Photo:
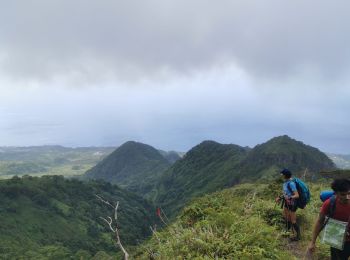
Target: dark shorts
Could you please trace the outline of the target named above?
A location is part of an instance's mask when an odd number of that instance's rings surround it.
[[[349,259],[350,255],[350,242],[348,241],[344,244],[344,248],[345,249],[341,250],[334,248],[331,247],[331,259],[334,260],[345,260]]]
[[[284,206],[286,208],[290,211],[292,212],[296,212],[298,207],[297,206],[295,201],[293,200],[289,202],[285,201]]]

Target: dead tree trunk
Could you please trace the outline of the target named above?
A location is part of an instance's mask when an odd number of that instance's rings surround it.
[[[101,219],[107,223],[110,229],[114,234],[115,232],[115,239],[117,244],[121,250],[124,254],[124,260],[128,260],[129,256],[128,252],[126,250],[123,246],[120,239],[118,226],[117,223],[117,216],[118,218],[117,212],[119,204],[119,202],[118,200],[116,206],[114,206],[109,202],[103,199],[101,196],[97,195],[96,196],[99,200],[105,204],[106,204],[114,209],[114,222],[116,223],[113,223],[113,219],[109,216],[106,218],[100,217]]]

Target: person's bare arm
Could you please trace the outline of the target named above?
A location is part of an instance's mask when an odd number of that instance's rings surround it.
[[[312,252],[314,251],[316,246],[315,245],[317,238],[323,226],[325,219],[325,215],[321,213],[320,213],[316,221],[314,226],[312,235],[312,239],[309,245],[308,250]]]
[[[294,199],[298,199],[299,198],[299,194],[298,191],[295,191],[291,197],[289,198]]]

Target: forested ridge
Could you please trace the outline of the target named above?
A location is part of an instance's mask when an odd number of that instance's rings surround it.
[[[114,256],[117,252],[114,242],[114,238],[108,227],[100,217],[106,218],[113,215],[114,211],[97,199],[96,194],[113,203],[119,201],[118,222],[120,229],[120,235],[126,245],[130,246],[138,244],[150,234],[149,226],[157,222],[152,214],[154,210],[152,206],[141,198],[106,182],[98,181],[90,181],[86,183],[73,179],[69,180],[65,179],[61,176],[45,176],[40,178],[36,177],[25,176],[0,181],[0,259],[72,259],[77,259],[81,256],[85,259],[89,259],[97,254]]]
[[[208,193],[216,191],[242,183],[274,180],[279,177],[279,172],[282,168],[286,167],[290,169],[296,174],[302,175],[306,172],[310,178],[315,179],[319,178],[319,172],[323,170],[332,170],[336,169],[335,165],[324,153],[313,147],[304,144],[287,136],[280,136],[272,139],[251,149],[231,144],[222,144],[212,141],[205,141],[191,149],[184,157],[183,159],[179,160],[165,172],[159,180],[156,187],[157,193],[154,199],[155,202],[165,208],[170,215],[176,215],[185,204],[192,199]]]
[[[300,256],[311,233],[311,227],[320,205],[317,195],[321,189],[329,189],[329,181],[336,176],[349,177],[348,171],[336,170],[334,163],[323,153],[317,149],[287,136],[280,136],[252,148],[229,144],[221,144],[214,141],[205,141],[194,147],[181,158],[138,142],[127,142],[113,152],[88,172],[87,178],[67,179],[62,176],[53,176],[33,177],[26,175],[0,181],[0,258],[9,259],[109,259],[113,257],[121,259],[123,255],[115,242],[115,236],[102,218],[113,217],[114,211],[95,196],[98,195],[115,205],[119,200],[118,219],[118,227],[122,243],[130,254],[131,259],[173,259],[178,257],[188,259],[232,259],[292,259]],[[281,190],[279,170],[285,167],[290,168],[296,175],[306,179],[312,190],[312,201],[305,210],[300,211],[300,219],[304,230],[303,239],[294,250],[290,249],[283,232],[283,222],[280,208],[274,204],[274,198]],[[321,250],[317,254],[320,259],[326,259],[328,251],[320,245]],[[172,156],[166,160],[166,155]]]

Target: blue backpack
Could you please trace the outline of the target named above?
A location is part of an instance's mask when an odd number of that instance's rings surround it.
[[[298,208],[304,209],[309,202],[311,197],[309,189],[305,183],[301,180],[297,178],[293,178],[292,182],[293,181],[295,182],[296,188],[299,194],[299,198],[297,199],[296,200],[296,204]],[[290,192],[293,193],[292,189],[290,187],[290,183],[288,183],[288,186],[287,186]]]
[[[331,190],[324,190],[326,191],[321,191],[320,195],[320,199],[323,203],[324,202],[329,198],[335,194],[335,192]]]

